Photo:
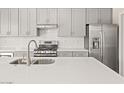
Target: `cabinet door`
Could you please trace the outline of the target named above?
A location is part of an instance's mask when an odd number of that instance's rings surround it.
[[[18,36],[18,9],[16,8],[4,8],[6,9],[2,8],[4,9],[0,9],[0,14],[1,18],[0,16],[1,20],[0,23],[1,21],[1,28],[0,26],[1,31],[0,29],[0,35],[3,36]]]
[[[18,36],[18,8],[11,8],[10,11],[10,24],[9,22],[10,26],[10,35],[13,36]]]
[[[47,17],[48,15],[47,22],[49,24],[57,24],[57,9],[55,8],[48,8],[47,11]]]
[[[110,8],[100,8],[100,17],[101,23],[105,23],[112,24],[112,9]]]
[[[46,24],[48,19],[47,18],[47,8],[38,8],[37,11],[37,24]]]
[[[85,18],[85,7],[84,9],[82,8],[83,9],[79,8],[74,8],[76,9],[72,9],[72,36],[77,36],[78,37],[86,35],[85,34],[85,23],[86,25]]]
[[[0,9],[1,17],[1,25],[0,29],[1,27],[0,32],[1,37],[2,36],[6,36],[8,34],[9,36],[10,32],[9,34],[9,27],[10,29],[9,24],[9,9],[7,8],[2,8]]]
[[[29,30],[28,28],[29,31],[28,31],[30,34],[30,36],[36,36],[36,8],[29,8],[28,11],[28,26]]]
[[[67,8],[61,8],[59,9],[58,10],[58,19],[59,29],[58,36],[66,37],[71,36],[71,9]]]
[[[56,24],[57,22],[57,9],[53,8],[38,8],[37,11],[37,24]]]
[[[88,57],[88,51],[73,51],[73,57]]]
[[[36,36],[36,9],[32,8],[20,8],[19,11],[19,36]]]
[[[57,55],[59,56],[57,57],[72,57],[72,51],[58,51]]]
[[[87,22],[85,23],[90,24],[95,24],[99,23],[100,19],[99,8],[87,8],[87,12],[86,10],[87,16]]]
[[[28,30],[29,32],[28,27],[28,11],[27,13],[28,9],[26,8],[20,8],[19,11],[19,36],[28,36],[29,34],[29,33]]]

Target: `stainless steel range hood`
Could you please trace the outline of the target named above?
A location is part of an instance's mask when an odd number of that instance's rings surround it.
[[[58,28],[58,24],[37,24],[36,29],[37,27],[37,32],[36,32],[38,37],[39,36],[40,36],[44,34],[44,33],[48,33],[46,32],[51,30],[52,32],[52,29],[57,29]]]
[[[58,24],[37,24],[37,29],[57,29],[58,28]]]

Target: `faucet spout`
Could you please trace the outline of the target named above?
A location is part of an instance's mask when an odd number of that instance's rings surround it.
[[[30,45],[33,41],[34,43],[36,48],[38,48],[37,42],[35,40],[31,40],[28,44],[28,60],[27,64],[30,66],[32,62],[31,60],[30,51]]]

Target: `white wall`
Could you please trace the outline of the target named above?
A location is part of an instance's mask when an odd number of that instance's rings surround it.
[[[119,24],[120,29],[119,30],[119,73],[124,76],[124,14],[121,14],[119,21],[120,21]]]
[[[124,13],[124,8],[113,8],[113,24],[119,24],[119,17],[120,13]]]
[[[40,36],[42,37],[0,37],[0,50],[11,50],[22,51],[27,50],[27,46],[29,41],[33,39],[37,41],[38,43],[39,41],[40,40],[58,40],[59,42],[59,47],[62,48],[84,48],[84,39],[83,37],[79,38],[75,37],[58,37],[58,30],[50,30],[46,32],[45,32]]]
[[[122,16],[122,12],[123,14],[124,12],[124,8],[114,8],[113,11],[113,22],[114,24],[118,24],[119,26],[119,72],[123,77],[124,75],[124,56],[123,58],[124,54],[124,48],[123,50],[124,46],[124,32],[123,34],[124,30],[123,27],[124,29],[124,14]]]

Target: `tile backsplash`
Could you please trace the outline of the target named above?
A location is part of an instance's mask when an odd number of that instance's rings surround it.
[[[0,50],[11,50],[22,51],[27,50],[28,42],[33,39],[37,41],[38,44],[39,40],[43,41],[48,40],[55,40],[59,41],[59,48],[84,48],[84,38],[82,37],[58,37],[58,33],[57,35],[58,30],[49,30],[45,32],[39,37],[0,37]],[[31,45],[33,49],[33,45],[35,44],[31,44]]]

